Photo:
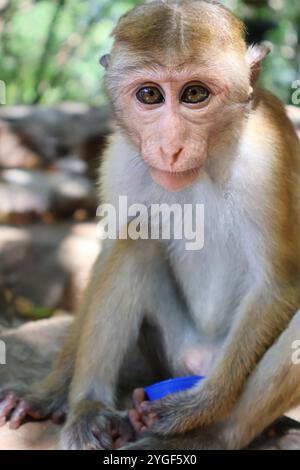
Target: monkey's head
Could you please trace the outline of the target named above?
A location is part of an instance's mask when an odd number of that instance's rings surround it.
[[[107,86],[117,121],[127,134],[148,167],[152,177],[158,184],[170,191],[181,190],[197,181],[205,171],[226,171],[226,165],[230,165],[230,159],[226,157],[226,151],[232,157],[234,146],[238,141],[239,131],[251,109],[251,99],[255,83],[258,77],[260,63],[269,50],[265,47],[255,46],[247,50],[243,23],[229,11],[218,3],[204,0],[160,0],[137,7],[121,18],[113,33],[115,41],[111,54],[103,57],[101,62],[107,70]]]

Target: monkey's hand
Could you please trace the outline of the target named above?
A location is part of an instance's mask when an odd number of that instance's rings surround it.
[[[153,401],[147,401],[145,393],[143,389],[136,389],[133,394],[134,409],[129,412],[129,418],[137,434],[143,435],[146,433],[166,435],[181,433],[192,430],[201,426],[206,426],[205,420],[209,418],[210,412],[216,412],[218,401],[214,393],[206,388],[198,389],[198,387],[191,390],[170,395],[162,399]],[[203,416],[203,423],[200,421]],[[217,411],[221,411],[221,407]]]
[[[0,427],[9,421],[11,429],[17,429],[28,420],[37,420],[52,419],[53,422],[58,424],[62,422],[66,414],[66,404],[59,395],[53,396],[50,392],[49,394],[37,393],[22,393],[10,391],[2,392],[0,396]]]
[[[153,401],[147,401],[144,389],[136,389],[133,393],[133,401],[134,409],[129,411],[129,418],[134,429],[139,436],[143,436],[149,434],[169,434],[173,432],[177,432],[177,428],[174,430],[174,422],[175,414],[177,417],[178,411],[182,409],[182,403],[178,394],[166,397],[162,399]],[[175,420],[175,424],[179,425],[179,420]]]
[[[62,432],[61,445],[62,449],[69,450],[107,450],[118,449],[135,438],[135,433],[128,417],[128,412],[124,411],[111,410],[103,407],[102,403],[95,401],[82,401],[72,411]]]
[[[155,432],[155,423],[159,423],[153,413],[152,417],[143,413],[142,406],[146,398],[144,389],[135,389],[133,396],[134,409],[129,412],[130,421],[136,432],[136,441],[127,443],[121,450],[188,450],[192,449],[199,450],[211,450],[224,449],[228,448],[227,443],[223,438],[223,436],[218,426],[213,426],[206,428],[197,428],[192,431],[186,432],[182,434],[170,435],[159,435]]]
[[[148,431],[154,425],[157,420],[157,416],[156,413],[150,413],[144,412],[144,408],[146,401],[146,396],[145,392],[143,388],[139,388],[134,390],[132,398],[134,408],[128,412],[129,418],[133,428],[138,435]]]

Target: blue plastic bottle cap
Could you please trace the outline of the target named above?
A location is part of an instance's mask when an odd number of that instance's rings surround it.
[[[152,385],[147,387],[144,389],[148,399],[151,401],[157,400],[163,398],[168,395],[186,390],[194,387],[197,383],[205,378],[205,376],[188,376],[186,377],[182,377],[171,379],[156,383]]]

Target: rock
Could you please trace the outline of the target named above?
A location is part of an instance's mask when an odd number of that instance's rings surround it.
[[[44,307],[50,310],[61,309],[73,311],[77,303],[78,296],[84,288],[87,281],[90,269],[93,263],[101,249],[101,244],[97,239],[96,224],[92,223],[84,224],[32,225],[22,227],[0,226],[0,290],[9,293],[17,311],[21,304],[15,304],[20,299],[25,299],[38,308]]]
[[[74,213],[74,211],[78,208],[84,209],[91,213],[95,217],[97,205],[97,198],[95,188],[89,179],[85,176],[59,171],[61,172],[54,172],[47,175],[47,179],[52,191],[51,200],[52,205],[51,209],[56,214],[60,216],[67,216]]]
[[[65,172],[71,174],[79,175],[83,175],[87,174],[88,168],[86,162],[79,158],[78,156],[74,155],[70,155],[62,159],[57,160],[54,165],[54,169],[56,170]]]
[[[0,166],[4,168],[22,167],[23,168],[35,168],[39,167],[41,163],[41,159],[39,155],[29,148],[26,144],[26,142],[22,141],[21,137],[14,132],[9,124],[4,122],[5,121],[0,121]]]
[[[8,182],[0,182],[0,222],[4,223],[9,222],[14,220],[14,216],[18,214],[30,217],[36,216],[40,216],[50,210],[50,194],[47,187],[39,187],[41,188],[19,185],[18,183]]]
[[[82,175],[59,170],[48,171],[40,170],[11,169],[2,171],[0,182],[0,221],[5,222],[14,222],[14,216],[19,215],[28,216],[30,221],[30,216],[40,217],[48,212],[52,212],[58,217],[62,216],[66,217],[71,216],[79,208],[84,209],[93,216],[96,213],[97,201],[95,188],[87,176]]]
[[[111,121],[110,112],[108,107],[89,107],[83,104],[69,103],[65,103],[52,107],[21,106],[9,107],[4,106],[0,108],[0,122],[9,125],[10,133],[14,134],[16,141],[23,142],[24,147],[40,157],[45,167],[59,158],[71,155],[75,155],[88,160],[93,160],[99,154],[103,144],[103,136],[107,135],[111,130]],[[26,167],[26,161],[19,160],[19,166]],[[6,162],[10,162],[10,159],[5,158]],[[12,166],[10,163],[5,164]]]

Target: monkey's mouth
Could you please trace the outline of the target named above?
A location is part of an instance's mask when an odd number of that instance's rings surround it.
[[[192,185],[198,178],[202,170],[203,166],[199,166],[185,171],[179,172],[172,172],[160,170],[154,167],[150,167],[150,173],[154,181],[162,187],[167,190],[173,192],[182,190]]]

